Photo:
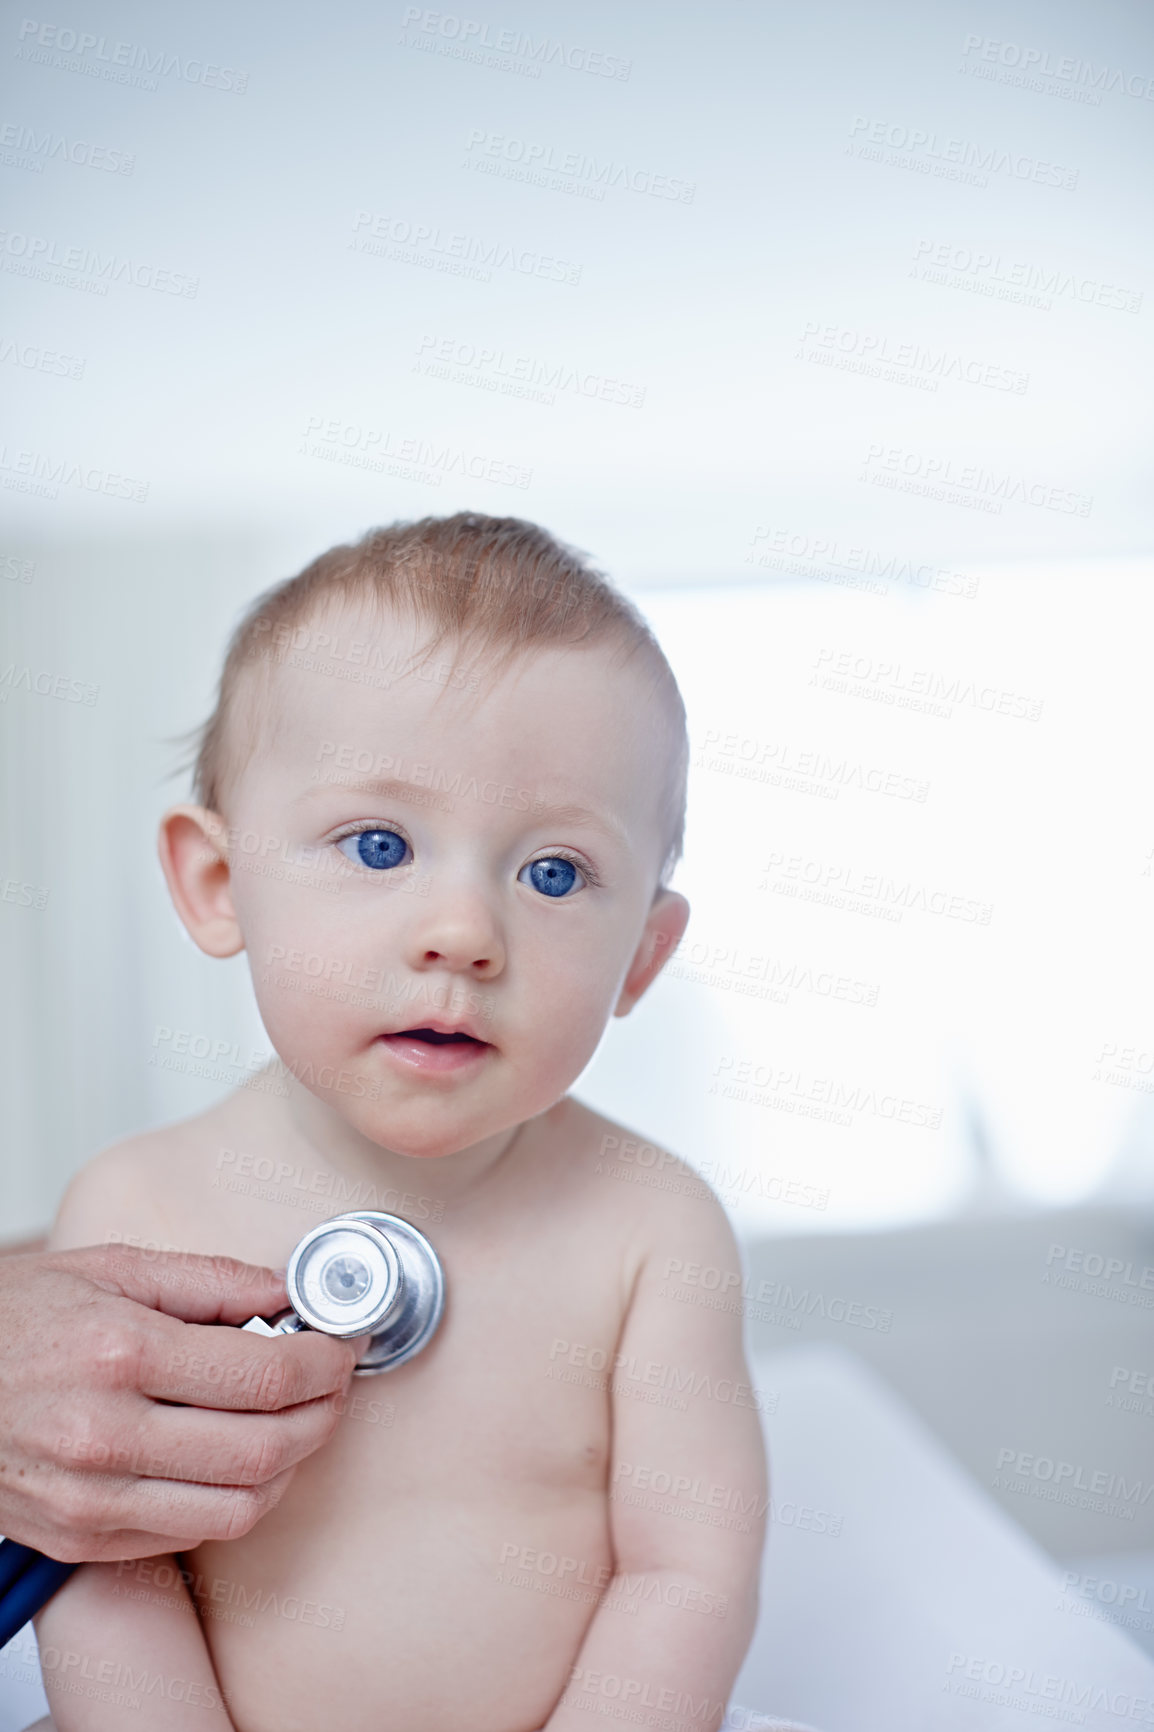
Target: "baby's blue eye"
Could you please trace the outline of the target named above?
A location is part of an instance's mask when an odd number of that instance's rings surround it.
[[[371,829],[352,834],[340,839],[337,845],[341,852],[349,859],[372,869],[385,870],[401,864],[404,858],[407,845],[403,837],[392,831]]]
[[[578,878],[578,868],[565,857],[548,857],[530,863],[519,875],[519,882],[529,882],[546,896],[563,897],[572,889]],[[524,873],[530,874],[527,881]]]

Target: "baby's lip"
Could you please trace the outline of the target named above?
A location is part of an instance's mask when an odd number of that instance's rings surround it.
[[[397,1034],[406,1034],[418,1037],[424,1033],[431,1032],[450,1039],[454,1036],[464,1036],[483,1045],[492,1044],[476,1033],[476,1026],[468,1020],[452,1021],[434,1018],[396,1029],[382,1032],[384,1037]]]

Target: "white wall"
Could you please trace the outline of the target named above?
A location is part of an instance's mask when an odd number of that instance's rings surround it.
[[[597,555],[646,605],[684,682],[697,750],[684,885],[696,905],[692,942],[877,986],[875,1008],[828,1001],[802,985],[785,1004],[672,978],[601,1049],[581,1091],[640,1129],[747,1176],[726,1193],[743,1222],[808,1231],[1140,1188],[1149,1136],[1137,1111],[1151,1080],[1148,597],[1149,491],[1141,486],[1152,279],[1147,195],[1154,39],[1145,6],[750,6],[573,9],[502,1],[499,12],[415,13],[416,9],[100,5],[75,26],[98,41],[66,54],[72,20],[8,21],[3,324],[6,647],[0,665],[5,774],[3,1088],[11,1119],[0,1197],[5,1232],[41,1224],[72,1167],[108,1138],[203,1106],[222,1085],[152,1064],[161,1028],[264,1051],[239,964],[208,964],[179,933],[153,859],[154,820],[172,791],[165,737],[202,719],[228,625],[254,591],[372,523],[466,506],[533,517]],[[759,888],[772,854],[991,906],[989,925],[909,909],[899,924]],[[811,788],[760,783],[718,767],[729,734],[773,769],[808,758]],[[773,1066],[768,1105],[709,1094],[721,1060]],[[803,1118],[784,1105],[823,1081],[851,1093],[850,1124]],[[22,669],[99,688],[91,706],[20,689]],[[766,1177],[827,1189],[824,1209],[753,1199]],[[870,1094],[942,1111],[939,1130],[889,1124]],[[896,701],[931,678],[960,692],[949,719]],[[854,785],[865,772],[929,787],[924,803]],[[842,656],[869,671],[859,692],[815,684]],[[989,691],[1042,703],[1035,720],[983,710]],[[1131,1056],[1094,1077],[1103,1045]]]

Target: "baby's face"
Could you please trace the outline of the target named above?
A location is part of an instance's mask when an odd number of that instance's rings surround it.
[[[545,1110],[563,1095],[592,1055],[611,1014],[628,1009],[651,976],[644,959],[664,961],[688,914],[683,898],[655,890],[664,847],[660,813],[666,755],[645,672],[614,664],[611,647],[535,651],[499,676],[463,665],[448,679],[449,649],[421,672],[375,674],[343,659],[318,672],[285,661],[272,672],[273,714],[228,803],[231,894],[265,1027],[279,1056],[312,1092],[378,1145],[417,1157],[450,1154]],[[426,642],[425,631],[395,616],[385,628],[351,608],[323,622],[347,656],[354,641],[373,640],[393,670]],[[429,1040],[429,1027],[465,1031],[475,1039]]]

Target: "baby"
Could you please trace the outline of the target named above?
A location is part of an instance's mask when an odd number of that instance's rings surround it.
[[[384,529],[328,553],[256,602],[234,635],[196,765],[196,804],[175,805],[162,820],[159,853],[177,912],[198,947],[217,959],[244,952],[276,1062],[207,1112],[104,1150],[72,1182],[54,1227],[53,1248],[138,1240],[280,1266],[311,1225],[352,1208],[382,1209],[408,1218],[433,1242],[447,1276],[445,1318],[426,1350],[389,1374],[355,1378],[334,1440],[301,1465],[281,1501],[249,1534],[171,1558],[83,1566],[37,1620],[44,1676],[58,1732],[209,1732],[591,1732],[601,1716],[683,1732],[716,1732],[754,1627],[767,1494],[761,1433],[735,1312],[703,1307],[692,1266],[740,1267],[723,1209],[691,1170],[567,1095],[613,1017],[629,1014],[681,939],[689,905],[666,884],[680,852],[688,755],[684,711],[671,670],[638,612],[578,555],[524,521],[462,514]]]

